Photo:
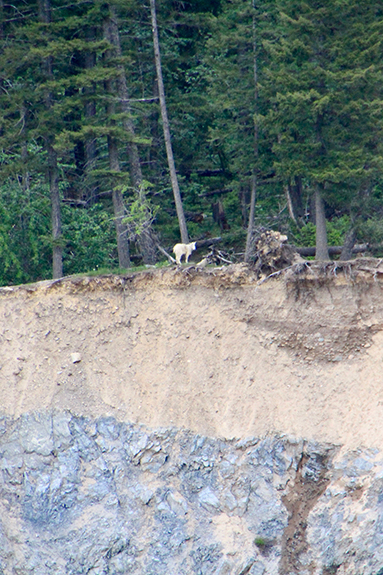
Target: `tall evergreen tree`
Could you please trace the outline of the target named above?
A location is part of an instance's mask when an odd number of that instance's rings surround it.
[[[133,122],[128,90],[126,74],[122,61],[122,54],[117,16],[116,7],[110,4],[109,6],[108,27],[108,40],[115,52],[116,66],[118,73],[116,80],[116,91],[119,99],[119,103],[122,113],[122,123],[125,130],[127,132],[128,140],[126,144],[132,185],[136,196],[143,211],[145,211],[146,204],[145,189]],[[141,226],[138,236],[138,241],[143,259],[145,264],[154,264],[157,260],[155,239],[151,224],[151,220],[148,214]]]
[[[48,179],[51,198],[52,235],[53,247],[52,268],[53,278],[60,278],[63,274],[63,257],[62,234],[61,212],[59,184],[59,175],[57,159],[57,153],[54,146],[55,140],[55,135],[51,131],[47,125],[47,130],[43,136],[47,153],[48,175]],[[38,0],[39,18],[42,23],[48,27],[51,22],[51,7],[50,0]],[[49,54],[43,59],[42,64],[46,83],[52,82],[53,78],[53,56]],[[52,115],[53,97],[48,87],[44,88],[44,101],[47,113]]]
[[[253,65],[254,87],[254,164],[252,172],[252,177],[250,203],[249,217],[246,242],[245,255],[245,260],[246,262],[250,261],[254,231],[254,221],[258,176],[257,178],[258,143],[258,135],[259,137],[258,121],[256,116],[258,109],[258,64],[257,41],[257,16],[255,0],[251,0],[252,4],[252,23],[253,45]]]
[[[119,263],[120,268],[126,268],[130,267],[130,261],[129,240],[127,231],[127,227],[124,221],[125,212],[123,198],[117,175],[121,172],[119,158],[118,140],[116,131],[113,128],[117,125],[114,117],[116,112],[115,107],[116,79],[112,76],[105,81],[106,92],[109,97],[107,107],[107,114],[110,124],[110,129],[107,135],[109,162],[109,166],[111,171],[112,187],[112,192],[117,240]],[[105,52],[107,66],[111,65],[110,59],[113,58],[112,50],[113,44],[113,37],[115,33],[115,26],[111,18],[110,7],[104,19],[103,27],[105,39],[109,42],[110,48]]]
[[[226,205],[230,206],[233,221],[248,231],[247,236],[246,259],[250,259],[250,251],[255,215],[255,197],[263,201],[268,191],[262,183],[272,170],[271,157],[268,141],[260,127],[259,117],[263,117],[267,103],[264,99],[262,89],[265,60],[262,42],[264,30],[269,21],[268,11],[270,3],[265,0],[253,1],[234,0],[230,2],[223,2],[220,11],[212,23],[204,60],[207,67],[208,87],[207,91],[213,118],[209,128],[209,137],[211,149],[215,149],[221,170],[222,179],[218,190],[225,188],[230,190],[226,196]]]
[[[352,0],[341,2],[290,0],[279,0],[277,25],[265,43],[272,64],[265,73],[264,96],[270,100],[270,107],[263,126],[274,138],[275,167],[279,176],[286,181],[292,178],[304,178],[308,186],[315,192],[317,217],[317,256],[321,259],[328,258],[323,220],[322,200],[333,204],[343,197],[343,205],[364,186],[370,186],[380,178],[382,165],[381,124],[376,122],[376,114],[382,103],[381,73],[382,65],[379,35],[382,29],[382,8],[372,0],[362,3]]]

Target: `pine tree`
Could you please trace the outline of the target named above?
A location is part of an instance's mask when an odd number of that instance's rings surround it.
[[[107,136],[109,160],[109,165],[112,178],[112,193],[117,240],[117,244],[119,261],[119,267],[124,268],[130,267],[130,263],[129,241],[127,228],[124,222],[125,211],[123,198],[118,179],[118,175],[121,171],[119,159],[118,139],[116,133],[113,129],[116,124],[114,117],[116,113],[114,95],[116,92],[116,78],[110,77],[105,82],[106,92],[109,96],[107,107],[107,114],[110,124],[110,130]],[[105,54],[107,66],[111,65],[110,59],[112,58],[113,36],[115,29],[114,24],[111,19],[110,6],[104,19],[103,26],[105,39],[110,43],[110,47]]]
[[[36,178],[39,171],[45,171],[50,191],[51,205],[53,267],[53,277],[61,277],[63,272],[63,250],[65,243],[62,233],[61,214],[62,200],[59,185],[70,179],[70,162],[76,163],[76,141],[69,141],[65,134],[78,130],[81,123],[82,104],[79,95],[81,88],[78,84],[77,55],[89,47],[87,43],[78,38],[72,39],[80,30],[78,14],[68,18],[62,8],[46,0],[40,0],[35,4],[30,3],[23,14],[16,12],[16,17],[11,17],[0,56],[4,81],[8,86],[8,90],[2,92],[1,97],[4,111],[2,136],[2,148],[18,159],[8,166],[8,173],[22,178],[25,189],[30,185],[28,173],[33,172]],[[8,176],[3,165],[3,176]],[[62,167],[59,178],[59,161]]]
[[[376,113],[382,104],[381,72],[382,66],[379,48],[382,25],[382,9],[371,0],[362,4],[353,0],[343,2],[280,0],[277,4],[279,12],[276,27],[264,44],[270,56],[271,66],[265,73],[264,95],[271,102],[264,126],[274,138],[275,168],[284,181],[302,177],[316,195],[317,216],[320,220],[322,198],[328,203],[338,203],[343,196],[343,206],[351,201],[359,189],[372,186],[382,175],[381,125],[376,122]],[[319,225],[317,236],[318,257],[327,259],[325,225]]]
[[[59,176],[57,158],[57,153],[54,146],[55,138],[48,130],[44,137],[48,160],[48,178],[51,197],[52,221],[53,259],[52,260],[53,274],[53,279],[62,277],[63,273],[62,229],[59,184]],[[38,0],[39,18],[41,22],[47,25],[51,24],[51,9],[50,0]],[[47,83],[53,81],[53,56],[47,55],[43,60],[42,64]],[[44,100],[48,114],[52,112],[52,94],[47,87],[44,91]]]
[[[269,23],[269,3],[265,0],[235,0],[222,3],[221,10],[213,21],[204,59],[207,69],[208,93],[212,116],[209,131],[210,149],[214,152],[221,168],[221,179],[219,189],[231,190],[225,196],[225,203],[230,206],[232,222],[247,230],[246,250],[245,259],[249,261],[256,215],[255,204],[256,198],[259,205],[264,202],[270,189],[262,184],[272,170],[271,156],[268,141],[261,127],[259,118],[263,117],[267,103],[264,98],[262,89],[265,64],[265,56],[262,43],[264,29]]]
[[[59,194],[58,167],[60,163],[60,186],[64,191],[64,200],[85,209],[96,200],[102,201],[106,209],[110,210],[110,199],[104,195],[113,188],[114,206],[119,212],[117,220],[122,225],[127,212],[120,197],[117,202],[115,196],[130,184],[121,142],[131,151],[135,147],[134,133],[129,123],[131,114],[127,108],[127,97],[117,97],[114,89],[109,101],[114,107],[105,106],[105,83],[118,84],[125,58],[116,54],[116,47],[103,39],[102,25],[108,14],[104,3],[98,2],[68,5],[52,0],[55,18],[51,18],[47,0],[39,0],[39,4],[29,5],[26,18],[20,18],[3,42],[0,57],[8,89],[0,93],[4,111],[1,135],[3,147],[20,160],[12,162],[12,173],[20,174],[27,183],[28,171],[25,166],[33,167],[34,158],[30,151],[34,142],[46,150],[44,165],[40,162],[40,169],[46,168],[51,188],[54,262],[61,257],[65,241],[61,234],[59,212],[62,201]],[[155,262],[155,249],[149,221],[146,225],[141,250],[146,261]],[[110,147],[113,158],[108,160],[101,151],[104,138],[115,138]],[[118,243],[128,242],[126,224],[123,233],[118,233]],[[143,204],[144,185],[135,189]],[[123,166],[117,184],[115,169],[118,163]],[[137,160],[134,167],[130,161],[131,182],[135,178],[134,169],[139,164]],[[63,273],[54,263],[55,277]],[[121,267],[126,267],[129,260],[125,259]],[[108,58],[102,57],[109,51]]]
[[[115,53],[116,63],[115,65],[118,72],[116,80],[116,91],[118,95],[120,107],[123,115],[122,120],[123,127],[127,133],[128,139],[126,144],[130,170],[131,180],[135,194],[139,201],[140,206],[145,210],[146,203],[145,190],[138,149],[135,139],[135,131],[132,119],[132,114],[129,97],[126,74],[122,61],[122,53],[116,8],[110,3],[107,29],[108,33],[107,39],[113,48]],[[148,216],[141,227],[138,237],[141,252],[144,264],[153,264],[157,262],[155,237],[151,226],[151,222]]]
[[[257,16],[255,0],[252,0],[252,23],[253,45],[253,64],[254,86],[254,164],[252,172],[252,177],[250,205],[245,252],[245,262],[250,262],[254,232],[254,225],[255,209],[257,189],[257,179],[258,143],[258,138],[259,134],[258,123],[256,116],[258,109],[258,67],[257,38]]]

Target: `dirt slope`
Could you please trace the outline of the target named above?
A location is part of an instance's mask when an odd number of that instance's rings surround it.
[[[260,283],[245,265],[231,266],[223,270],[167,269],[122,277],[74,278],[0,290],[0,411],[13,416],[29,411],[51,409],[67,409],[74,413],[95,417],[110,414],[122,420],[142,423],[153,427],[173,425],[208,435],[230,437],[244,437],[275,432],[311,439],[333,442],[347,446],[383,447],[383,299],[380,262],[367,260],[350,269],[337,270],[335,265],[323,278],[309,270],[299,277],[276,277]]]

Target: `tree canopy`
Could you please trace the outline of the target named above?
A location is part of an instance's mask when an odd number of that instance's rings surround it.
[[[190,242],[222,235],[224,248],[237,260],[244,258],[247,229],[254,235],[259,227],[281,230],[295,245],[315,245],[315,232],[323,206],[323,225],[330,245],[342,244],[347,237],[376,244],[383,242],[383,167],[382,136],[383,8],[375,0],[275,0],[162,0],[156,7],[162,71],[175,165]],[[50,277],[128,265],[151,264],[163,257],[156,244],[169,249],[180,240],[179,213],[174,201],[164,136],[154,53],[150,5],[139,0],[83,1],[44,0],[18,1],[8,4],[0,1],[0,239],[0,285],[33,281]]]

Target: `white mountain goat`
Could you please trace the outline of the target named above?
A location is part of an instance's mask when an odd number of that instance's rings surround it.
[[[178,265],[180,265],[182,256],[185,256],[185,262],[188,263],[189,258],[191,254],[196,248],[196,242],[192,242],[188,244],[179,243],[177,244],[173,247],[173,253],[175,254],[175,258]]]

